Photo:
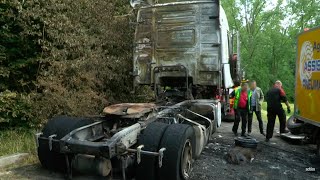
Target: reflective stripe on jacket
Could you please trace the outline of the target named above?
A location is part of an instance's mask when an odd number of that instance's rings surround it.
[[[241,90],[242,92],[241,88],[239,88],[235,91],[235,95],[234,106],[233,105],[234,109],[237,109],[238,107],[239,102],[241,93]],[[250,111],[251,101],[252,92],[253,91],[249,90],[246,92],[248,93],[248,97],[247,106],[249,111]]]

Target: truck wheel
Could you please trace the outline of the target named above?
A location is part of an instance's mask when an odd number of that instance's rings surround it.
[[[150,124],[149,124],[139,137],[138,142],[139,145],[144,145],[144,149],[143,147],[142,150],[156,152],[161,148],[160,145],[161,140],[163,135],[165,131],[168,127],[170,125],[163,123],[158,122],[154,122]],[[154,180],[158,176],[156,170],[159,165],[158,161],[158,157],[150,155],[147,155],[141,154],[141,162],[137,165],[136,178],[138,180]]]
[[[48,123],[44,126],[41,137],[45,137],[47,138],[51,135],[55,134],[58,135],[54,138],[56,139],[60,139],[73,130],[86,125],[93,123],[94,121],[90,119],[72,117],[62,116],[58,116],[48,121]],[[38,157],[43,167],[47,169],[55,171],[66,172],[67,170],[65,156],[64,154],[52,151],[51,152],[47,144],[45,144],[39,143],[38,152]]]
[[[165,150],[161,168],[159,168],[159,174],[160,180],[179,180],[188,179],[190,175],[191,169],[191,164],[193,160],[193,147],[195,144],[195,137],[193,128],[191,126],[183,124],[174,124],[169,126],[167,130],[166,130],[162,139],[160,147],[166,148],[166,152]]]
[[[301,134],[302,132],[303,127],[304,123],[302,122],[297,121],[296,117],[295,119],[294,116],[292,116],[288,119],[287,123],[287,127],[290,131],[293,134],[298,135],[296,134]]]
[[[246,148],[253,148],[253,149],[257,148],[258,142],[257,140],[251,137],[238,137],[236,138],[235,139],[235,145],[238,146]]]

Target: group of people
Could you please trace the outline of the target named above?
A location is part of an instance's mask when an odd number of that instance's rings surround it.
[[[283,108],[281,103],[284,102],[287,107],[287,112],[290,113],[290,107],[286,97],[285,91],[283,90],[281,81],[277,80],[274,84],[272,88],[266,93],[267,111],[268,122],[267,124],[266,135],[263,128],[263,123],[261,113],[262,107],[262,103],[265,98],[264,94],[261,88],[257,87],[256,81],[251,81],[249,88],[249,84],[245,82],[241,84],[241,86],[233,91],[230,95],[231,98],[234,98],[234,102],[235,118],[234,125],[232,129],[233,132],[237,137],[238,133],[238,128],[241,120],[241,136],[247,136],[251,134],[252,130],[252,126],[253,114],[255,113],[259,123],[259,127],[260,133],[266,137],[266,141],[268,141],[272,138],[273,134],[276,117],[278,116],[280,123],[280,133],[286,133],[286,114]]]

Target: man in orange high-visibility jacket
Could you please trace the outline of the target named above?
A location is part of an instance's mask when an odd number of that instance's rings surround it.
[[[234,106],[233,107],[236,113],[236,117],[233,128],[232,129],[233,133],[237,136],[238,135],[237,131],[239,126],[240,120],[242,123],[240,124],[242,124],[241,128],[242,128],[241,136],[246,136],[246,128],[248,115],[250,108],[250,101],[252,94],[248,87],[248,84],[246,83],[242,83],[241,88],[239,88],[234,91],[230,94],[230,98],[235,97],[234,104]]]

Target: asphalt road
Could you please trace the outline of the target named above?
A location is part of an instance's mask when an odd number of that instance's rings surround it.
[[[249,180],[279,179],[284,180],[316,179],[320,180],[320,160],[315,155],[316,149],[316,145],[301,145],[300,142],[288,142],[281,139],[279,135],[277,124],[275,129],[274,136],[269,142],[265,142],[265,137],[258,133],[258,124],[256,120],[253,125],[253,131],[252,136],[259,141],[258,147],[256,153],[252,162],[236,165],[228,163],[226,159],[226,155],[234,146],[234,136],[231,131],[233,123],[223,123],[221,128],[219,128],[217,133],[214,134],[212,139],[202,154],[202,156],[195,162],[192,176],[192,180],[230,179]],[[315,168],[315,172],[307,172],[305,168]]]

